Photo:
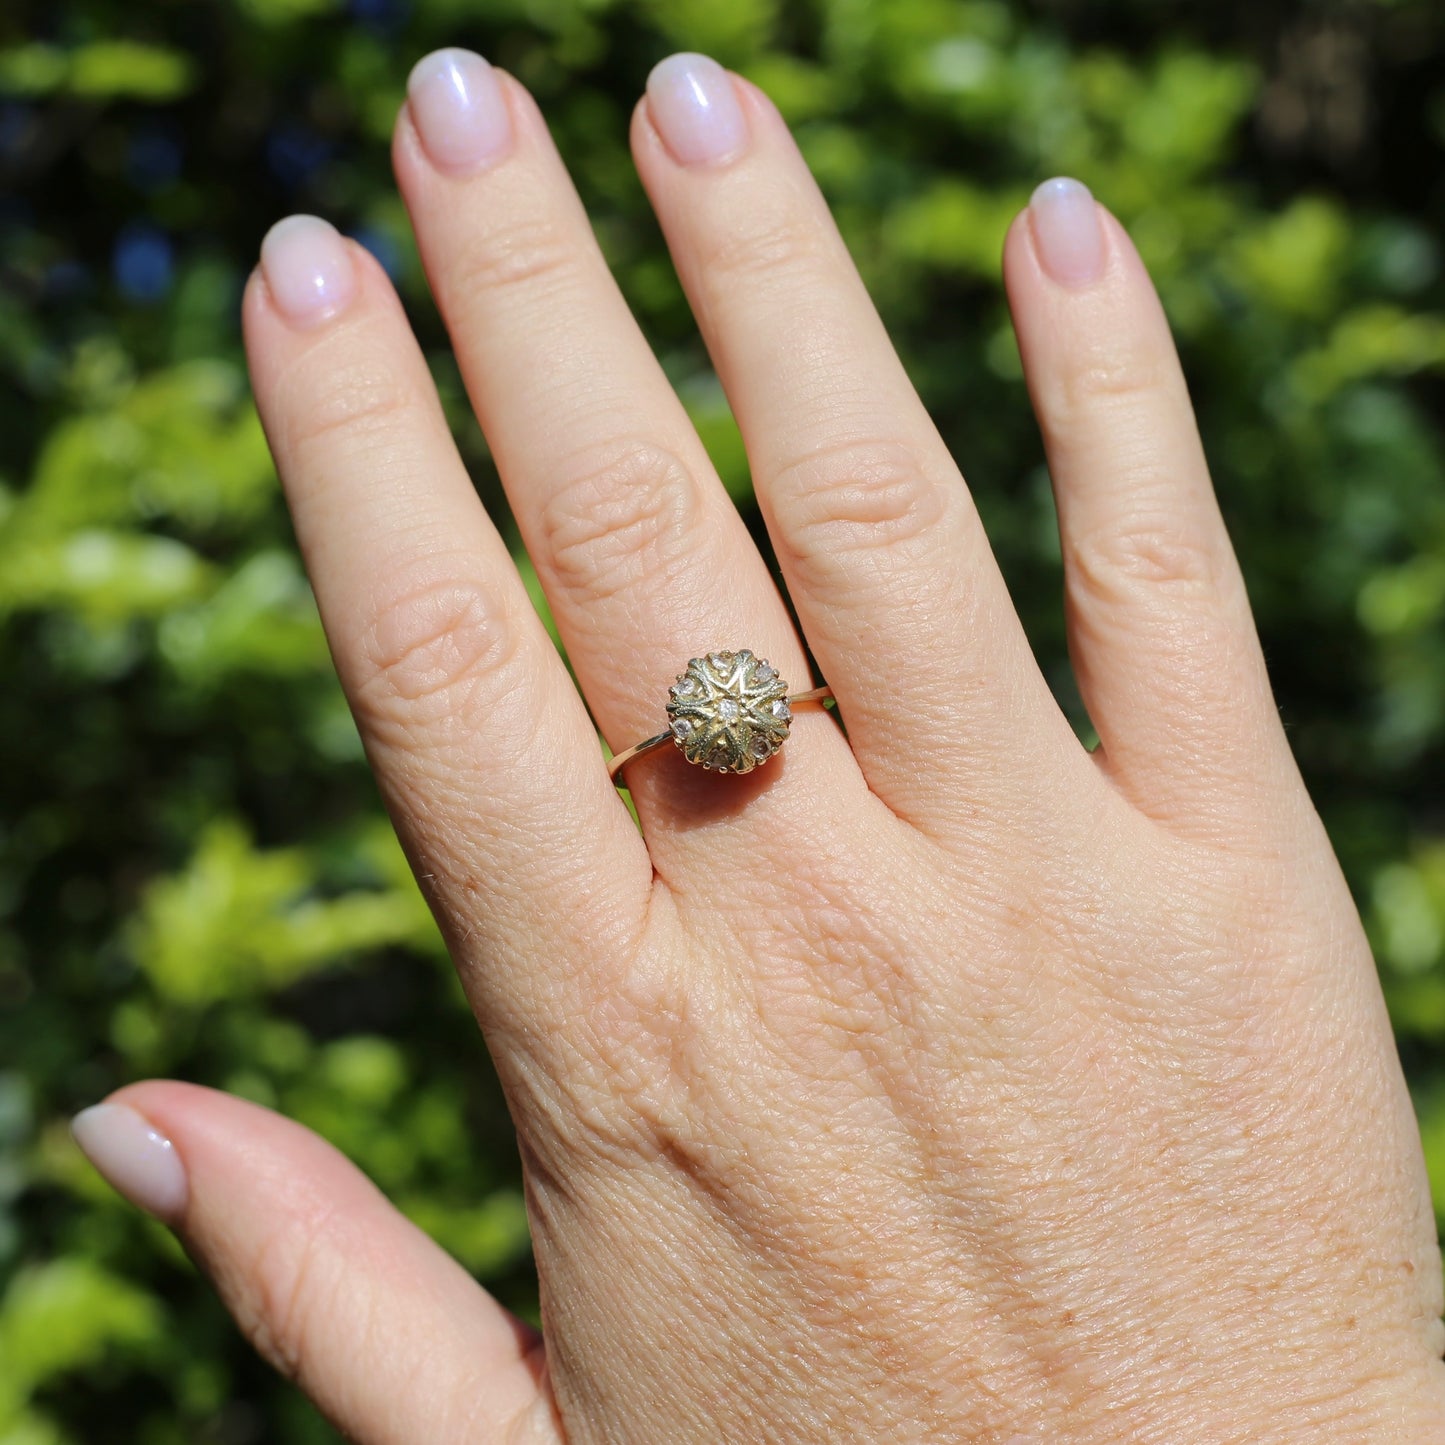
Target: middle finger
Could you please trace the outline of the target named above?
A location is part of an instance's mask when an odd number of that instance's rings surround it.
[[[593,715],[615,752],[661,729],[667,686],[692,655],[745,646],[770,659],[796,690],[809,686],[806,659],[776,587],[690,423],[615,284],[537,108],[520,85],[470,52],[450,50],[426,58],[414,70],[394,146],[394,164],[426,269],[453,341],[464,380]],[[808,720],[809,748],[789,751],[789,791],[849,772],[863,786],[841,735],[817,718]],[[680,784],[683,764],[669,752],[630,764],[627,776],[643,820],[685,804],[694,791]]]

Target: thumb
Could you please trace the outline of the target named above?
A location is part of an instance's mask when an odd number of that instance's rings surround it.
[[[170,1081],[130,1086],[77,1116],[72,1127],[78,1143],[102,1175],[126,1198],[172,1227],[214,1282],[225,1304],[256,1349],[303,1389],[345,1435],[363,1445],[492,1445],[561,1445],[545,1384],[540,1336],[496,1304],[459,1265],[393,1207],[358,1169],[315,1134],[265,1109],[211,1090]]]

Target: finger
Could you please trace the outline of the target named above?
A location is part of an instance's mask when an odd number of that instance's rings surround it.
[[[210,1090],[172,1082],[153,1082],[128,1087],[75,1119],[76,1141],[119,1192],[175,1229],[251,1342],[278,1370],[295,1381],[348,1438],[369,1445],[482,1445],[486,1442],[561,1442],[542,1386],[541,1338],[501,1308],[458,1264],[394,1209],[358,1169],[313,1133],[262,1108]]]
[[[778,113],[762,94],[702,56],[679,55],[657,67],[633,122],[633,152],[743,435],[763,509],[804,634],[842,706],[852,744],[872,788],[897,810],[916,816],[950,805],[955,793],[938,787],[938,769],[953,765],[977,786],[1012,785],[1022,772],[1036,778],[1040,759],[1079,752],[1037,668],[963,481],[904,372],[816,186]],[[1004,769],[980,766],[985,758],[1008,760]]]
[[[659,730],[667,688],[689,658],[712,649],[752,648],[800,690],[808,686],[804,654],[768,571],[610,275],[583,210],[533,101],[517,83],[468,52],[443,51],[416,66],[395,138],[394,163],[427,270],[476,410],[585,695],[614,751]],[[790,776],[811,764],[815,780],[852,766],[841,738],[824,722],[803,756],[789,749]],[[627,777],[646,821],[654,805],[653,783],[666,778],[664,799],[675,799],[676,765],[670,778],[656,759],[631,765]]]
[[[485,515],[454,447],[426,367],[394,292],[372,258],[319,221],[301,217],[272,230],[244,303],[246,337],[257,401],[281,474],[341,678],[396,822],[456,944],[468,941],[459,963],[483,953],[494,966],[463,974],[489,1025],[498,1027],[503,1003],[531,1005],[544,994],[533,982],[539,958],[591,959],[597,937],[638,936],[652,879],[646,851],[604,771],[594,731],[495,529]],[[566,909],[538,910],[539,878],[573,901]]]
[[[1075,181],[1046,182],[1011,232],[1006,245],[1005,276],[1031,397],[1041,427],[1058,505],[1072,657],[1086,706],[1101,739],[1103,764],[1142,808],[1162,816],[1188,819],[1237,802],[1254,805],[1292,775],[1243,583],[1215,498],[1185,382],[1163,311],[1137,253],[1119,224]]]

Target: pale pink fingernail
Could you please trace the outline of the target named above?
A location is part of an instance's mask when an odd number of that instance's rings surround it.
[[[408,102],[413,122],[429,159],[440,169],[455,173],[469,172],[500,156],[511,144],[512,134],[509,111],[494,70],[482,56],[464,49],[448,48],[428,54],[413,67],[408,80]]]
[[[1105,242],[1096,204],[1087,186],[1071,178],[1056,178],[1044,182],[1034,191],[1030,204],[1030,216],[1036,250],[1042,267],[1052,279],[1069,288],[1081,288],[1097,280],[1103,272],[1105,259]]]
[[[276,223],[267,234],[261,246],[261,265],[266,284],[279,310],[293,323],[308,327],[339,314],[355,296],[357,287],[356,271],[346,242],[329,223],[311,215],[295,215]]]
[[[650,73],[646,88],[648,108],[653,122],[675,159],[685,165],[718,163],[740,152],[747,142],[747,125],[729,73],[707,55],[680,52],[660,62]]]
[[[73,1137],[92,1164],[113,1188],[133,1204],[165,1222],[175,1222],[183,1212],[188,1198],[188,1183],[185,1168],[172,1142],[136,1111],[124,1105],[106,1103],[87,1108],[73,1118],[71,1125]]]

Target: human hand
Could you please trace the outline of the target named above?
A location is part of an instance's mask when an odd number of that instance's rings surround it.
[[[522,1145],[544,1309],[546,1351],[319,1139],[255,1107],[179,1084],[139,1084],[78,1124],[79,1138],[120,1187],[175,1226],[257,1344],[365,1445],[495,1441],[1214,1441],[1439,1439],[1445,1428],[1439,1256],[1413,1119],[1359,920],[1285,743],[1163,315],[1127,236],[1078,186],[1048,185],[1009,235],[1005,279],[1057,490],[1074,666],[1102,747],[1080,747],[1036,668],[960,476],[914,394],[780,117],[757,89],[694,57],[661,66],[633,123],[636,159],[745,439],[761,504],[802,630],[848,726],[800,712],[783,754],[742,778],[704,774],[669,749],[627,769],[641,834],[609,782],[591,718],[616,750],[658,730],[667,687],[691,656],[750,646],[800,690],[810,685],[803,641],[610,278],[534,104],[515,82],[454,51],[422,63],[396,133],[396,171],[470,392],[588,704],[584,709],[463,469],[395,294],[367,254],[309,219],[273,231],[244,307],[255,385],[342,678],[397,826],[432,900],[504,1083]]]

